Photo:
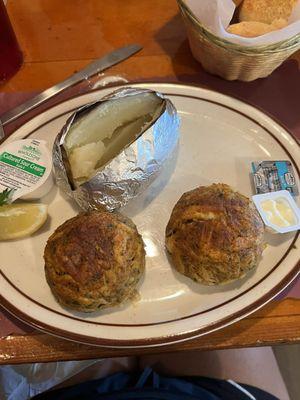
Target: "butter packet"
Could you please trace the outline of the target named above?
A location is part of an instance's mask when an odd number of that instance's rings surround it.
[[[300,211],[295,201],[288,190],[280,190],[282,191],[271,192],[252,196],[253,201],[268,231],[275,233],[286,233],[299,230],[300,228]]]
[[[267,193],[282,190],[286,190],[290,192],[294,196],[298,195],[299,193],[296,181],[296,179],[292,164],[290,161],[264,161],[252,162],[252,175],[254,183],[255,190],[257,194]]]

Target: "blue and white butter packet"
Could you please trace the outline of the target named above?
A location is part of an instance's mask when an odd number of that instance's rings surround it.
[[[298,195],[299,191],[297,186],[296,179],[292,164],[290,161],[273,161],[269,160],[265,161],[252,162],[252,174],[256,193],[259,194],[283,190],[287,190],[294,196]]]

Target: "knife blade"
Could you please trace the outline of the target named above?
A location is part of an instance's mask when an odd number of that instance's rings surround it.
[[[126,59],[142,49],[142,46],[136,44],[132,44],[118,49],[91,63],[86,67],[63,81],[55,85],[11,110],[1,115],[0,120],[0,128],[2,123],[2,127],[18,118],[22,115],[40,105],[49,99],[61,92],[77,83],[94,75]],[[0,129],[0,140],[1,138],[1,127]]]

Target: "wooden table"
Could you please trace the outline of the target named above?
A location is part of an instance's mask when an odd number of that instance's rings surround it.
[[[284,121],[300,134],[300,126],[295,123],[296,108],[299,104],[300,82],[298,64],[294,61],[300,58],[300,53],[295,54],[292,61],[281,67],[269,78],[251,83],[227,82],[207,74],[193,58],[190,52],[184,28],[179,15],[175,0],[36,0],[8,0],[8,10],[26,60],[21,70],[8,82],[0,88],[1,92],[27,92],[40,91],[62,80],[96,58],[118,47],[131,43],[140,43],[143,47],[143,51],[109,70],[109,74],[114,75],[120,74],[130,80],[171,81],[191,82],[237,96],[255,103]],[[70,342],[41,333],[22,335],[13,335],[0,339],[0,363],[5,364],[42,361],[68,360],[118,356],[132,354],[140,354],[201,349],[206,350],[300,342],[300,300],[292,299],[286,299],[279,301],[274,301],[260,311],[229,327],[204,337],[183,343],[160,348],[139,350],[97,348]],[[271,100],[280,92],[279,104]],[[257,90],[261,93],[258,99]]]

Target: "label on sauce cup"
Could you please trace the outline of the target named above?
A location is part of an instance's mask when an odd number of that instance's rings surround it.
[[[300,229],[300,211],[295,201],[291,195],[286,189],[281,191],[273,192],[252,196],[253,201],[265,224],[271,231],[275,232],[284,233],[294,231]]]
[[[11,197],[12,201],[20,198],[28,200],[37,199],[42,197],[47,194],[53,185],[52,168],[52,158],[50,153],[46,146],[46,142],[34,139],[25,139],[9,143],[9,144],[0,148],[0,192],[6,189],[14,189]]]

